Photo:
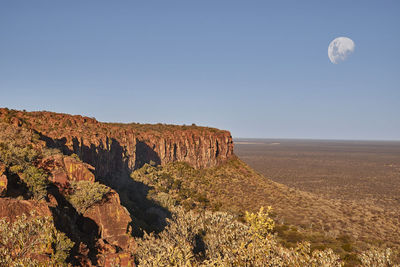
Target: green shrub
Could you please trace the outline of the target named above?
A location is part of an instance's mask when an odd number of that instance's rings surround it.
[[[367,267],[395,267],[399,267],[400,265],[394,265],[392,259],[393,255],[392,254],[392,250],[388,248],[386,249],[375,248],[371,248],[370,250],[364,252],[359,255],[359,258],[362,264],[362,266]]]
[[[17,173],[22,171],[33,164],[38,158],[40,153],[34,149],[33,149],[31,145],[21,146],[17,145],[13,143],[0,143],[0,161],[4,164],[9,168],[11,172]]]
[[[273,232],[275,225],[273,219],[271,219],[269,215],[272,209],[273,208],[269,207],[264,212],[264,207],[261,207],[258,213],[252,213],[246,212],[245,216],[246,220],[250,225],[250,230],[253,234],[258,236],[259,238],[263,238],[268,236],[269,234]]]
[[[104,185],[97,182],[83,181],[72,181],[70,185],[72,192],[66,196],[67,198],[74,207],[78,212],[83,213],[94,204],[99,202],[110,192],[110,188]]]
[[[141,169],[133,171],[130,177],[136,181],[141,182],[153,188],[150,194],[147,195],[148,198],[159,203],[163,207],[168,209],[179,203],[188,210],[191,209],[198,209],[200,210],[208,208],[217,207],[218,203],[212,203],[205,192],[198,186],[205,180],[200,177],[200,172],[189,166],[187,163],[177,162],[162,166],[153,166],[149,164],[145,164]],[[160,201],[160,199],[166,200],[166,194],[169,195],[168,201]]]
[[[82,161],[77,154],[73,153],[72,155],[71,153],[71,157],[80,162],[82,162]]]
[[[31,196],[32,196],[36,199],[41,199],[45,197],[47,192],[47,187],[49,183],[47,174],[43,170],[36,167],[35,166],[43,156],[40,150],[35,149],[34,146],[38,141],[38,135],[31,132],[23,128],[16,128],[9,125],[0,124],[0,160],[6,167],[9,173],[19,175],[28,188]],[[61,152],[53,149],[43,149],[46,155],[49,154],[57,154]]]
[[[48,175],[41,169],[39,169],[33,166],[29,166],[24,170],[23,175],[23,179],[34,198],[39,200],[44,198],[46,196],[47,192],[47,187],[49,183],[48,179]]]
[[[63,153],[58,149],[56,148],[44,148],[42,149],[43,157],[49,157],[55,155],[59,155]]]
[[[257,214],[246,213],[247,224],[239,223],[233,216],[223,212],[214,212],[206,211],[199,213],[192,211],[186,211],[179,206],[172,209],[173,215],[164,231],[157,236],[153,234],[147,234],[141,239],[137,239],[138,247],[136,255],[140,265],[147,266],[343,266],[339,258],[332,250],[318,251],[311,252],[309,243],[300,243],[296,248],[288,249],[281,246],[272,232],[275,224],[269,216],[270,209],[265,210],[261,209]]]
[[[32,212],[28,218],[25,214],[17,217],[15,221],[11,223],[4,219],[0,219],[0,266],[40,266],[35,257],[36,255],[49,256],[49,260],[48,265],[53,265],[57,266],[66,265],[65,261],[69,255],[70,250],[74,244],[65,234],[60,232],[55,228],[51,217],[37,217]]]

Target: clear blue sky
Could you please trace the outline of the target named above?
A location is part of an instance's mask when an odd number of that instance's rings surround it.
[[[205,125],[230,130],[235,137],[315,138],[332,139],[400,139],[400,1],[237,1],[233,0],[169,1],[70,1],[11,0],[0,2],[0,106],[18,109],[43,110],[86,115],[105,121],[187,124]],[[354,52],[346,61],[336,65],[330,62],[327,53],[328,44],[338,36],[345,36],[354,40],[356,47]]]

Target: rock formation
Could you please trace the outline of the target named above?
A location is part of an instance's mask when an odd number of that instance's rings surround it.
[[[165,125],[161,124],[152,125],[144,124],[128,124],[102,123],[92,118],[47,112],[30,112],[12,111],[5,109],[0,109],[0,120],[6,120],[15,125],[26,125],[40,134],[42,139],[50,146],[62,149],[66,153],[75,153],[84,161],[95,167],[97,176],[106,177],[116,172],[125,170],[130,171],[141,166],[146,163],[165,164],[175,161],[181,161],[186,162],[196,168],[215,167],[229,159],[233,154],[233,141],[229,132],[206,127]]]
[[[50,216],[51,214],[50,210],[45,203],[32,200],[20,200],[9,198],[0,198],[0,218],[5,218],[9,221],[13,221],[17,216],[21,216],[23,214],[29,215],[33,211],[36,215],[41,216]]]
[[[211,128],[192,126],[178,126],[158,124],[154,125],[102,123],[92,118],[47,112],[26,112],[4,109],[0,109],[0,122],[3,130],[0,134],[0,143],[16,143],[12,146],[27,147],[40,152],[37,159],[29,163],[45,172],[48,176],[49,185],[45,199],[39,202],[29,198],[21,173],[15,173],[8,177],[9,168],[0,162],[0,218],[4,217],[11,220],[22,213],[28,214],[32,209],[37,211],[39,215],[52,216],[55,226],[69,237],[76,244],[72,250],[72,263],[87,266],[93,265],[108,266],[135,266],[132,254],[135,249],[135,243],[131,234],[132,227],[136,227],[132,221],[136,208],[143,205],[142,216],[148,217],[148,210],[157,211],[165,215],[158,207],[148,205],[143,185],[139,186],[128,176],[131,172],[147,163],[161,165],[176,161],[186,162],[196,168],[215,167],[231,158],[233,154],[233,142],[229,132]],[[110,187],[110,193],[84,211],[77,211],[67,199],[72,189],[71,184],[81,181],[100,182]],[[28,199],[18,200],[9,196]]]
[[[134,245],[133,239],[129,237],[127,233],[130,233],[130,224],[132,221],[128,212],[122,205],[121,207],[120,200],[118,195],[114,190],[107,197],[105,201],[97,204],[89,208],[83,215],[84,216],[93,220],[97,225],[99,227],[100,237],[105,240],[110,244],[114,245],[125,250]]]
[[[95,169],[94,167],[77,159],[70,157],[59,155],[55,155],[42,159],[39,166],[44,169],[51,173],[50,180],[54,183],[64,185],[69,181],[88,181],[95,182],[95,176],[93,173]]]
[[[69,214],[57,214],[63,219],[59,220],[62,228],[65,229],[69,227],[65,222],[74,225],[79,224],[81,225],[78,233],[76,233],[77,229],[72,229],[68,232],[75,232],[77,241],[81,239],[82,235],[93,236],[97,238],[94,245],[92,243],[92,249],[94,248],[99,252],[96,258],[96,262],[102,266],[113,266],[117,265],[126,266],[133,266],[134,260],[129,252],[125,252],[133,249],[135,245],[133,238],[130,234],[130,226],[132,222],[129,212],[121,204],[118,194],[113,189],[102,202],[96,203],[82,214],[82,219],[78,216]],[[57,202],[48,204],[55,210],[61,207],[66,208],[62,196],[58,192],[68,191],[68,184],[72,181],[84,181],[95,182],[95,178],[93,173],[94,169],[91,165],[82,162],[72,157],[67,156],[56,155],[43,159],[40,165],[51,174],[50,178],[60,191],[52,193]],[[90,244],[85,244],[85,247],[90,246]],[[78,252],[82,254],[83,250]],[[80,219],[81,223],[77,223]]]

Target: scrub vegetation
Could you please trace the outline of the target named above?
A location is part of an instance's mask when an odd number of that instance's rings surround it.
[[[99,202],[106,197],[106,195],[110,192],[110,188],[104,185],[97,182],[85,181],[70,181],[70,189],[71,189],[70,193],[66,196],[68,200],[74,207],[78,212],[82,214],[88,209],[95,204]]]
[[[50,266],[66,266],[66,260],[70,251],[74,244],[66,235],[55,228],[51,217],[41,217],[37,216],[33,213],[26,215],[18,216],[12,223],[4,219],[0,219],[0,266],[40,266],[37,257],[41,255],[45,255],[49,258],[48,262]]]
[[[147,197],[172,212],[172,218],[168,220],[168,226],[159,234],[148,234],[139,242],[139,259],[170,259],[169,255],[180,263],[188,261],[192,265],[207,265],[214,261],[215,266],[234,266],[243,260],[239,255],[232,256],[238,243],[226,244],[232,251],[226,252],[231,258],[222,258],[207,248],[213,247],[212,243],[222,239],[233,240],[231,236],[214,236],[213,242],[206,238],[208,230],[214,233],[227,233],[226,229],[215,223],[207,224],[211,221],[210,217],[217,216],[224,221],[222,225],[235,225],[229,230],[234,232],[235,236],[258,227],[265,233],[269,233],[261,243],[251,235],[245,235],[249,243],[256,244],[259,255],[271,255],[270,260],[276,260],[278,266],[305,266],[309,265],[324,266],[317,258],[326,262],[326,266],[353,266],[362,264],[362,255],[382,259],[388,262],[396,256],[391,250],[388,255],[383,248],[377,248],[365,253],[370,247],[379,246],[379,243],[355,240],[352,234],[353,228],[328,233],[325,225],[333,225],[336,219],[345,220],[359,225],[361,218],[349,216],[353,210],[348,209],[346,214],[333,205],[325,206],[328,202],[318,202],[324,200],[312,198],[309,194],[283,187],[262,177],[238,159],[234,159],[216,168],[196,170],[185,163],[178,162],[160,166],[145,165],[131,174],[132,179],[150,186]],[[323,214],[328,212],[332,217],[323,217],[320,226],[316,222],[313,227],[299,226],[296,214],[300,217],[309,214],[309,225],[312,225],[318,213]],[[272,202],[279,210],[279,216],[277,211],[268,209],[264,212],[261,208]],[[300,214],[296,210],[296,205],[305,206],[305,201],[309,207]],[[197,250],[196,243],[202,243],[203,251],[198,255],[192,253]],[[186,234],[179,242],[170,238],[180,236],[179,230]],[[278,255],[276,251],[265,251],[266,247],[276,249],[283,253]],[[265,266],[263,261],[258,265],[249,260],[248,265],[259,266]],[[188,240],[188,245],[176,248],[184,240]],[[192,229],[190,236],[182,229]],[[254,223],[260,221],[260,215],[264,220],[264,224]],[[174,264],[161,261],[161,265]],[[363,266],[375,266],[367,265],[363,260]],[[161,242],[168,245],[160,246]],[[213,226],[218,229],[210,230]],[[292,264],[287,265],[290,260]]]

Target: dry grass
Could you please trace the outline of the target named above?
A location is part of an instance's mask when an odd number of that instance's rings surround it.
[[[300,191],[272,181],[257,173],[240,160],[234,160],[228,165],[222,166],[213,170],[207,170],[212,178],[212,185],[207,189],[211,199],[218,199],[224,206],[231,207],[234,211],[249,210],[254,211],[264,205],[272,205],[277,215],[277,220],[300,226],[305,229],[321,229],[327,236],[336,237],[343,235],[348,235],[360,240],[383,240],[389,243],[398,244],[398,232],[400,228],[400,224],[396,214],[378,207],[366,206],[344,201],[328,200],[310,193]]]
[[[242,216],[244,211],[256,211],[263,206],[272,206],[275,213],[275,219],[278,224],[276,229],[282,240],[287,246],[292,246],[302,240],[310,240],[314,248],[332,248],[336,252],[350,259],[357,252],[364,250],[371,244],[378,245],[382,243],[388,246],[399,246],[398,233],[400,226],[398,218],[392,213],[381,208],[371,207],[344,201],[330,200],[271,181],[253,170],[247,164],[236,158],[221,166],[209,169],[196,170],[183,163],[177,163],[169,164],[163,167],[154,168],[156,172],[148,171],[146,176],[150,177],[151,185],[157,190],[164,191],[158,185],[165,184],[165,179],[155,182],[153,174],[157,173],[156,177],[168,177],[169,184],[174,184],[174,180],[179,180],[181,185],[178,191],[172,187],[168,194],[175,196],[179,202],[179,190],[191,193],[182,201],[195,200],[198,195],[205,194],[208,201],[206,206],[199,201],[193,201],[194,205],[188,207],[203,208],[218,208]]]
[[[283,140],[242,140],[235,147],[235,153],[253,168],[272,180],[287,185],[288,187],[311,193],[300,198],[296,210],[308,215],[304,218],[300,215],[293,216],[289,215],[291,222],[303,224],[307,221],[322,226],[326,235],[335,236],[338,231],[350,237],[359,239],[359,246],[363,247],[365,242],[386,245],[399,245],[400,227],[400,142],[344,141]],[[309,197],[320,199],[307,204]],[[294,201],[289,201],[293,206]],[[315,209],[314,213],[309,211]],[[288,208],[293,211],[293,207]],[[287,212],[282,210],[282,214]]]

